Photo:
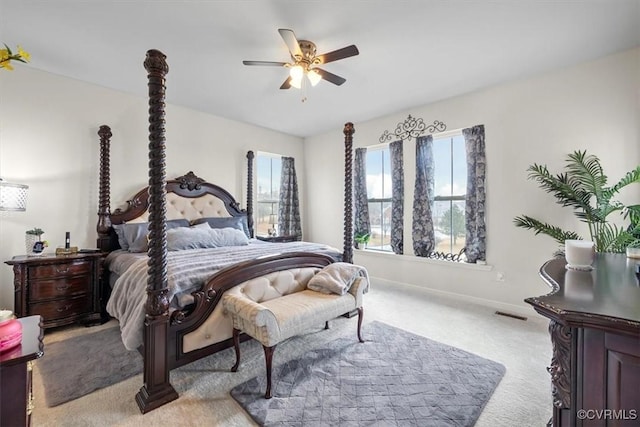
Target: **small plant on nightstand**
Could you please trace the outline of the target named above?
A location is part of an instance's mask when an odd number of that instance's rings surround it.
[[[26,247],[27,255],[39,255],[43,253],[44,248],[48,246],[48,241],[42,241],[41,237],[45,232],[41,229],[37,227],[26,231]]]

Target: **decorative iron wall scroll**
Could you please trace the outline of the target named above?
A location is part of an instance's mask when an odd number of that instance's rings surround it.
[[[379,139],[379,143],[384,143],[393,139],[407,141],[420,136],[425,133],[430,134],[446,130],[446,123],[436,120],[430,125],[425,124],[422,118],[415,118],[409,115],[405,121],[398,123],[394,131],[392,132],[385,130]]]

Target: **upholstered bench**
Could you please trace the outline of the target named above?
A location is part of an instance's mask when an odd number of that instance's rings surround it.
[[[300,269],[277,272],[244,282],[226,292],[222,300],[225,311],[231,316],[233,323],[233,338],[237,361],[231,370],[236,373],[240,362],[239,334],[243,332],[260,342],[263,346],[266,364],[267,384],[265,398],[271,398],[271,376],[273,355],[276,345],[285,340],[324,323],[326,329],[330,320],[347,313],[357,310],[358,314],[357,335],[360,342],[364,342],[361,335],[363,295],[368,291],[369,283],[366,271],[363,267],[345,263],[333,263],[323,269]]]

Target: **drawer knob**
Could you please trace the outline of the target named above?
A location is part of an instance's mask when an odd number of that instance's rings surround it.
[[[68,304],[63,307],[57,308],[58,313],[59,312],[63,312],[69,310],[71,308],[71,304]]]
[[[61,267],[55,267],[56,272],[62,274],[64,274],[68,272],[69,270],[69,266],[65,266]]]
[[[55,288],[59,291],[63,291],[69,288],[71,286],[68,284],[62,284],[64,285],[60,285]]]

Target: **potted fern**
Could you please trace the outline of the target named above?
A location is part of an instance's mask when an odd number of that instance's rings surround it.
[[[356,243],[356,246],[355,244],[356,249],[360,248],[360,245],[362,245],[362,249],[365,249],[370,240],[370,233],[356,233],[354,239]]]
[[[541,188],[555,197],[558,204],[572,208],[577,218],[588,225],[589,237],[594,243],[596,252],[624,252],[628,246],[640,246],[640,205],[626,205],[614,199],[621,189],[631,184],[640,182],[640,166],[627,173],[611,187],[607,185],[608,179],[603,170],[598,157],[583,151],[576,151],[566,157],[565,171],[553,176],[545,165],[534,164],[528,168],[528,179],[535,180]],[[543,234],[550,236],[562,246],[566,239],[583,239],[580,235],[574,231],[564,229],[526,215],[514,217],[514,222],[517,227],[533,230],[536,235]],[[631,221],[628,226],[617,225],[608,220],[613,213],[621,214],[625,220]]]

